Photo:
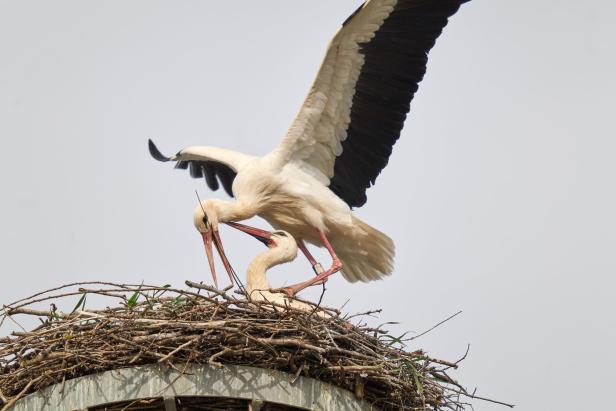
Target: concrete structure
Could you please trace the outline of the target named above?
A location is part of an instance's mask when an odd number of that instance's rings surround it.
[[[85,410],[121,402],[149,398],[163,398],[165,411],[177,411],[176,398],[185,397],[221,397],[247,399],[247,409],[257,411],[265,404],[270,403],[284,405],[297,409],[318,411],[335,410],[367,411],[376,409],[366,402],[356,399],[352,393],[341,388],[309,378],[294,376],[283,372],[243,366],[227,366],[220,368],[209,365],[189,365],[183,374],[176,370],[183,370],[184,365],[178,365],[174,368],[155,364],[119,369],[86,376],[66,381],[62,393],[60,383],[22,398],[12,407],[10,411],[27,411],[50,410],[64,411]]]

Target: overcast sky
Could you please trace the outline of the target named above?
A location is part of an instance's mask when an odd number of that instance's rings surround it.
[[[479,394],[514,403],[522,410],[568,410],[605,409],[613,386],[616,361],[616,279],[616,130],[614,113],[616,90],[616,3],[610,1],[532,0],[473,0],[456,14],[431,52],[427,74],[413,102],[411,114],[389,163],[357,215],[393,238],[398,248],[394,275],[378,283],[349,285],[339,276],[329,282],[325,303],[355,311],[383,307],[379,322],[398,321],[393,332],[421,331],[461,309],[464,314],[412,344],[408,349],[425,348],[432,356],[456,360],[471,343],[471,352],[456,377]],[[0,254],[2,267],[1,304],[62,283],[89,280],[182,285],[184,280],[210,280],[202,243],[191,222],[197,188],[203,197],[227,197],[222,192],[210,193],[204,183],[149,157],[146,142],[151,137],[169,154],[187,145],[214,145],[260,155],[272,149],[284,135],[314,77],[330,37],[361,0],[262,1],[59,1],[0,0],[0,134],[1,150]],[[225,229],[222,236],[236,270],[241,273],[263,245]],[[276,285],[293,283],[313,275],[304,260],[273,270],[269,278]],[[501,407],[477,402],[475,410],[497,410]]]

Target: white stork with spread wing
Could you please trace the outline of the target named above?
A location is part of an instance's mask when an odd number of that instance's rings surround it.
[[[333,259],[331,267],[310,280],[287,288],[288,293],[293,294],[310,285],[324,282],[328,276],[340,270],[347,281],[373,281],[391,274],[393,267],[394,245],[391,239],[354,216],[351,209],[366,203],[366,189],[373,185],[378,175],[387,164],[394,144],[399,137],[413,97],[426,70],[427,55],[449,19],[466,0],[368,0],[346,20],[331,42],[322,65],[305,101],[291,127],[279,146],[261,158],[213,147],[188,147],[171,157],[163,156],[153,142],[149,142],[150,153],[156,160],[177,162],[176,168],[189,168],[192,177],[204,177],[209,187],[215,191],[221,182],[227,193],[236,198],[235,202],[210,199],[202,202],[195,212],[195,225],[203,236],[211,266],[211,248],[212,234],[225,265],[229,269],[218,235],[218,223],[245,220],[258,214],[277,229],[285,230],[297,239],[300,248],[316,268],[317,264],[305,247],[304,241],[327,248]]]

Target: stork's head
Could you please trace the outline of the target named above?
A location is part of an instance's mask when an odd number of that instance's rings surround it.
[[[203,234],[207,232],[210,228],[210,224],[209,219],[205,212],[205,208],[201,202],[195,209],[193,216],[193,222],[195,227],[199,232]]]
[[[271,249],[275,249],[276,253],[277,263],[279,264],[292,261],[296,258],[298,249],[297,243],[295,239],[287,231],[278,230],[271,233],[271,240],[274,245],[267,245]]]
[[[201,202],[195,209],[193,216],[193,222],[196,229],[201,233],[205,233],[211,229],[218,230],[218,212],[214,204],[210,200],[206,200]]]
[[[193,221],[196,228],[202,236],[209,265],[215,285],[218,286],[213,256],[212,246],[214,243],[232,283],[234,273],[226,256],[218,232],[218,218],[217,211],[212,202],[207,200],[200,203],[196,208],[193,215]]]

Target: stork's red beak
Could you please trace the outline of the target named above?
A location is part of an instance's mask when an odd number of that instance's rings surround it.
[[[206,233],[201,233],[203,240],[206,253],[210,269],[213,279],[216,288],[218,288],[217,278],[216,273],[213,254],[212,245],[212,230],[208,230]]]
[[[248,226],[241,224],[233,222],[226,222],[225,224],[237,229],[252,236],[267,246],[274,244],[276,244],[272,238],[272,233],[268,231],[253,227]]]
[[[216,248],[230,279],[231,283],[234,284],[234,273],[229,261],[224,251],[218,231],[210,229],[206,232],[201,234],[203,239],[208,262],[215,286],[218,288],[214,259],[213,255],[212,242]]]
[[[232,283],[233,284],[237,281],[239,286],[241,287],[239,280],[235,274],[225,253],[218,231],[210,228],[205,232],[201,232],[210,269],[215,286],[218,288],[213,252],[212,243],[215,246]],[[226,224],[250,235],[268,246],[275,244],[271,232],[233,222],[226,222]]]

